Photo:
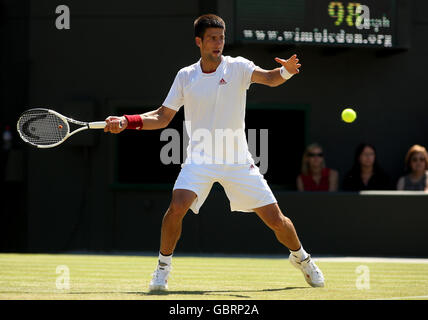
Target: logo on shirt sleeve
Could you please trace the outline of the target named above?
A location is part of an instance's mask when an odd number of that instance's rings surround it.
[[[224,85],[228,83],[223,79],[225,78],[222,78],[219,83],[219,85]]]

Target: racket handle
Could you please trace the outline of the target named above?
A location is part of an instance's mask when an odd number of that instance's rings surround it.
[[[88,123],[89,128],[92,129],[104,129],[106,125],[106,122],[104,121],[98,121],[96,122],[92,122]]]

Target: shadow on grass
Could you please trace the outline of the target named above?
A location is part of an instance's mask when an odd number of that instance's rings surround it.
[[[162,291],[140,292],[122,292],[118,291],[114,292],[105,292],[101,291],[95,292],[78,292],[74,291],[54,292],[57,293],[76,295],[91,295],[114,294],[119,294],[140,295],[149,297],[152,296],[184,295],[194,295],[217,296],[226,296],[238,298],[253,298],[248,295],[243,295],[246,293],[277,292],[292,290],[301,289],[309,289],[309,287],[287,287],[283,288],[270,289],[252,290],[192,290],[186,291],[182,290],[178,291]],[[15,291],[0,291],[0,295],[2,293],[18,293]],[[19,294],[34,294],[38,292],[19,292]],[[43,294],[53,294],[50,292],[43,292]]]
[[[204,295],[223,296],[227,296],[241,298],[251,298],[251,296],[236,293],[252,293],[273,292],[277,292],[290,290],[301,289],[306,289],[309,287],[286,287],[284,288],[271,289],[251,290],[207,290],[185,291],[157,291],[145,292],[137,293],[145,296],[166,295]]]

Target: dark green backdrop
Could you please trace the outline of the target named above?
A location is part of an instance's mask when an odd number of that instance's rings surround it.
[[[200,14],[231,9],[228,1],[107,1],[1,0],[1,71],[0,129],[11,126],[14,136],[14,148],[9,151],[2,151],[2,207],[0,229],[1,251],[45,252],[71,250],[115,250],[154,251],[158,250],[160,222],[170,198],[170,186],[122,185],[117,182],[117,162],[119,155],[118,137],[97,132],[90,132],[74,137],[59,148],[51,150],[35,150],[21,144],[13,128],[20,113],[30,107],[49,107],[83,120],[99,120],[130,106],[138,113],[147,106],[161,106],[178,70],[199,60],[199,53],[193,40],[193,20]],[[323,145],[328,166],[337,169],[342,177],[352,164],[354,148],[363,140],[377,145],[379,161],[395,182],[402,173],[405,153],[415,143],[428,146],[428,119],[426,90],[428,62],[427,55],[428,1],[404,1],[403,30],[408,31],[409,46],[406,50],[342,49],[325,47],[227,44],[224,54],[234,56],[244,56],[264,68],[275,68],[275,56],[286,58],[297,52],[303,66],[300,74],[283,86],[275,88],[253,85],[248,92],[248,103],[252,105],[305,105],[304,124],[296,126],[294,134],[283,134],[280,144],[269,148],[269,158],[276,162],[268,173],[276,179],[286,171],[289,178],[299,173],[288,165],[277,165],[283,156],[299,160],[300,155],[293,146],[297,136],[302,151],[305,143],[316,141]],[[274,190],[285,213],[293,219],[306,248],[315,254],[427,256],[427,232],[428,200],[427,196],[334,194],[297,194],[288,186]],[[178,249],[182,252],[284,253],[270,231],[253,215],[229,213],[227,200],[220,187],[212,192],[199,216],[186,215],[183,236]],[[137,161],[128,169],[149,172],[154,165],[144,160],[147,153],[159,154],[160,149],[148,148],[141,142],[134,151]],[[55,29],[55,7],[62,4],[69,5],[71,13],[71,30]],[[340,111],[350,106],[358,112],[358,120],[350,126],[340,121]],[[180,168],[177,164],[171,171],[172,183]],[[270,114],[267,110],[258,117],[269,119]],[[228,36],[233,32],[233,25],[229,25]]]

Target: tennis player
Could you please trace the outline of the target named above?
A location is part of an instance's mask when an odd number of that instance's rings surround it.
[[[171,202],[162,220],[159,260],[148,290],[168,290],[167,282],[171,269],[172,257],[182,231],[182,221],[189,208],[197,214],[207,197],[214,182],[219,182],[223,187],[230,202],[231,211],[255,212],[266,225],[273,230],[279,242],[290,250],[289,259],[292,265],[302,271],[308,284],[314,287],[324,287],[324,275],[301,245],[291,220],[283,215],[271,190],[253,159],[249,151],[244,129],[244,122],[246,102],[246,92],[252,83],[256,83],[274,87],[282,84],[299,72],[301,65],[296,55],[291,56],[288,60],[274,58],[282,66],[272,70],[264,70],[243,57],[222,56],[225,40],[225,23],[220,17],[210,14],[200,16],[194,21],[195,41],[200,50],[201,57],[198,62],[183,68],[179,71],[162,106],[156,110],[139,115],[110,116],[106,120],[105,132],[118,133],[126,129],[149,130],[166,128],[180,107],[184,106],[186,130],[190,138],[187,150],[187,158],[183,165],[174,185]],[[218,146],[220,141],[200,142],[208,137],[217,137],[219,132],[232,132],[232,142],[224,148]]]

